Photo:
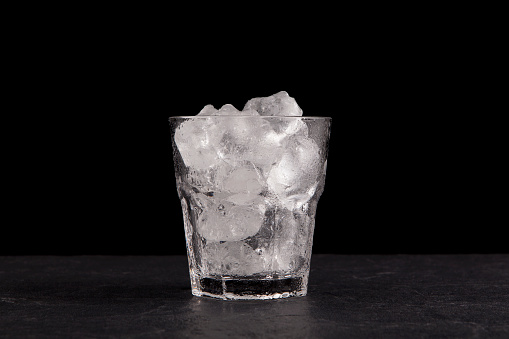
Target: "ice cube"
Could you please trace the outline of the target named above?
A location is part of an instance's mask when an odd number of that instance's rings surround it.
[[[238,193],[232,195],[227,198],[226,199],[226,200],[235,204],[236,205],[251,205],[256,204],[260,205],[263,204],[263,199],[259,194],[247,193]]]
[[[209,105],[204,106],[204,107],[197,115],[216,115],[216,114],[218,110],[214,108],[214,106],[209,104]]]
[[[317,181],[318,174],[321,168],[319,148],[313,140],[308,138],[295,138],[285,149],[280,161],[270,170],[267,181],[269,189],[275,193],[282,199],[294,194],[301,194],[308,191]]]
[[[228,242],[220,243],[216,242],[207,244],[204,250],[204,257],[207,258],[205,266],[208,274],[217,275],[244,276],[264,272],[264,260],[254,249],[245,243],[240,241],[230,241]]]
[[[264,136],[263,141],[258,143],[265,154],[271,154],[270,160],[277,159],[281,159],[283,150],[294,146],[287,146],[296,138],[306,138],[308,134],[308,128],[306,123],[299,119],[292,118],[288,119],[282,118],[284,119],[270,119],[271,129]],[[270,166],[275,165],[275,163],[271,161]],[[262,146],[266,145],[266,147]]]
[[[253,166],[249,167],[243,167],[235,169],[228,175],[224,182],[223,190],[232,193],[227,199],[228,201],[238,205],[250,205],[263,203],[260,195],[262,188],[262,181],[256,169]]]
[[[227,105],[222,106],[216,114],[217,115],[222,115],[243,116],[257,116],[261,115],[255,110],[251,109],[241,111],[237,110],[234,106],[230,104],[225,104]]]
[[[254,116],[258,116],[260,115],[256,110],[252,109],[246,109],[248,110],[244,110],[239,113],[242,115]]]
[[[283,209],[278,211],[276,219],[277,226],[274,235],[274,240],[273,265],[272,269],[283,273],[300,269],[305,262],[306,251],[311,249],[309,247],[310,226],[311,218],[304,214],[297,214],[289,210]]]
[[[239,116],[244,115],[255,116],[259,116],[259,113],[255,110],[251,109],[240,111],[236,109],[233,105],[229,104],[224,104],[219,110],[215,109],[213,105],[206,105],[198,114],[199,116],[222,115],[228,115]]]
[[[215,115],[239,115],[240,112],[232,105],[230,104],[225,104],[217,111]]]
[[[221,159],[230,164],[237,165],[247,162],[265,172],[277,161],[277,158],[282,151],[280,140],[281,139],[273,130],[269,122],[264,119],[252,118],[244,119],[227,119],[221,123],[221,127],[224,131],[224,137],[221,139],[219,153]]]
[[[280,200],[282,205],[289,210],[301,210],[306,203],[308,203],[311,198],[315,195],[319,182],[317,181],[309,187],[305,192],[300,192],[296,194],[293,194],[286,196],[283,195]]]
[[[231,193],[248,193],[256,195],[260,193],[262,189],[262,185],[259,176],[254,168],[237,168],[230,173],[224,184],[224,189]]]
[[[303,113],[301,108],[298,105],[294,98],[290,97],[286,91],[282,91],[267,97],[261,97],[250,99],[245,105],[243,110],[245,111],[251,109],[256,110],[260,115],[265,116],[302,116]]]
[[[181,155],[185,165],[195,170],[207,170],[220,163],[215,147],[219,142],[224,132],[209,119],[189,119],[181,123],[176,130],[174,139],[177,147]]]
[[[256,206],[246,206],[236,205],[226,200],[208,200],[206,209],[205,207],[197,222],[197,232],[208,241],[212,242],[227,241],[235,241],[242,240],[257,233],[263,223],[264,217],[264,210]]]
[[[290,118],[292,119],[286,119],[278,119],[270,120],[271,125],[275,132],[283,136],[284,137],[295,136],[308,137],[308,127],[306,123],[300,119]]]

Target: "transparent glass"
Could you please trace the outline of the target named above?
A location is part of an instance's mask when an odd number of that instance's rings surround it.
[[[306,295],[307,291],[315,218],[318,200],[324,188],[331,119],[326,117],[220,116],[170,117],[171,132],[177,188],[182,207],[192,290],[194,296],[206,296],[224,299],[270,299]]]

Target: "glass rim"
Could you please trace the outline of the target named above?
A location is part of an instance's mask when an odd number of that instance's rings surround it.
[[[327,119],[331,120],[333,117],[313,116],[271,116],[251,115],[204,115],[200,116],[169,116],[169,120],[173,119],[194,118],[202,119],[211,118],[255,118],[274,119],[278,119],[282,118],[289,119],[295,119],[297,118],[302,119],[327,120]]]

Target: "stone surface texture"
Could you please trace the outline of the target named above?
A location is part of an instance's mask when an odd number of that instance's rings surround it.
[[[186,257],[182,256],[34,256],[0,257],[0,338],[232,338],[505,338],[509,337],[509,254],[455,255],[315,255],[312,259],[308,296],[266,301],[225,301],[191,296]]]

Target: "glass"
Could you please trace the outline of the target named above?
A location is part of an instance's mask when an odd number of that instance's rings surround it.
[[[306,295],[317,204],[324,187],[331,119],[327,117],[226,116],[181,116],[170,118],[171,133],[177,190],[182,206],[192,292],[194,296],[206,296],[224,299],[270,299]]]

